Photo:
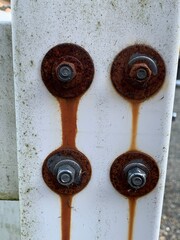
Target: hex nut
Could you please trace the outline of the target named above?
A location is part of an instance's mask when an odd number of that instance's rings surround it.
[[[137,63],[133,64],[131,68],[129,73],[129,77],[134,81],[137,81],[139,83],[143,83],[149,80],[152,74],[152,71],[151,70],[146,63]]]
[[[56,193],[61,196],[62,195],[73,195],[79,192],[86,187],[86,186],[90,180],[91,176],[91,172],[92,172],[90,163],[86,156],[78,150],[76,149],[65,148],[61,148],[54,151],[46,157],[42,167],[42,175],[43,179],[49,188]],[[67,183],[69,184],[67,185],[62,185],[58,182],[57,177],[57,175],[60,180],[60,182]],[[75,176],[73,182],[72,181],[72,174],[71,176],[72,171],[74,172],[75,170]],[[62,170],[65,170],[62,175]],[[68,168],[66,167],[68,164]],[[69,166],[71,167],[73,168],[69,168]],[[60,167],[63,166],[63,168]],[[59,169],[59,174],[58,172]],[[68,171],[70,170],[71,172]],[[72,182],[71,184],[69,183]]]
[[[76,185],[80,184],[82,175],[82,169],[80,165],[73,159],[68,157],[55,155],[48,159],[47,166],[50,171],[56,179],[59,184],[63,186],[69,187],[71,185],[76,184]]]
[[[137,189],[141,188],[146,184],[146,180],[147,176],[146,172],[142,170],[142,169],[138,167],[134,167],[134,168],[129,169],[127,176],[128,183],[132,188]]]
[[[67,83],[71,81],[76,75],[76,70],[74,64],[69,62],[63,61],[62,63],[57,66],[56,71],[56,75],[59,80],[64,83]]]
[[[63,165],[58,168],[57,177],[56,177],[58,182],[62,185],[66,186],[70,186],[71,184],[75,182],[75,169],[69,165]]]

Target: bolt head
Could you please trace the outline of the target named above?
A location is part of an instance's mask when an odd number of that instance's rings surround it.
[[[152,73],[150,69],[146,63],[136,63],[134,64],[133,64],[130,70],[129,75],[132,80],[135,81],[139,83],[143,83],[149,80],[151,76]]]
[[[137,71],[137,76],[138,80],[143,80],[147,78],[148,74],[146,70],[147,69],[141,68],[140,67]]]
[[[135,189],[137,189],[141,188],[145,185],[147,176],[146,172],[141,169],[137,167],[135,167],[130,169],[129,169],[128,173],[127,177],[128,175],[128,182],[131,187]]]
[[[66,184],[64,185],[71,184],[73,182],[74,178],[74,177],[71,171],[61,171],[57,177],[58,181],[62,184]]]
[[[57,174],[57,180],[61,185],[68,186],[72,184],[73,182],[74,184],[75,178],[75,170],[72,166],[68,165],[63,165],[59,167]]]
[[[50,158],[49,159],[47,163],[47,166],[50,171],[54,176],[59,183],[61,185],[69,187],[70,185],[75,184],[77,185],[81,183],[82,171],[82,169],[80,165],[75,160],[64,156],[59,156],[57,153]]]
[[[76,75],[74,67],[74,64],[63,62],[65,63],[62,63],[58,66],[56,70],[56,74],[58,78],[61,82],[66,83],[70,82],[74,77]]]

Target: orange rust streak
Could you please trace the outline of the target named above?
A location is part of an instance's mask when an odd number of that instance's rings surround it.
[[[136,150],[136,140],[138,125],[138,121],[139,109],[140,103],[138,102],[134,102],[130,103],[132,104],[132,136],[131,141],[130,150]]]
[[[73,196],[71,195],[61,195],[61,224],[62,234],[62,238],[60,239],[65,240],[70,240],[70,234],[71,230],[70,232],[71,224],[71,210],[72,206],[71,208],[72,200]]]
[[[136,198],[131,198],[127,199],[129,200],[129,229],[128,233],[129,232],[128,236],[128,240],[133,240],[133,236],[134,222],[136,207]]]
[[[62,129],[62,147],[65,147],[76,148],[76,144],[75,142],[77,130],[77,123],[76,125],[77,116],[78,102],[79,104],[80,97],[76,97],[78,98],[69,98],[65,99],[59,98],[58,99],[60,105],[61,111]]]
[[[62,132],[62,146],[59,148],[72,148],[76,149],[76,144],[77,124],[77,111],[80,98],[81,97],[76,97],[78,98],[67,98],[65,99],[61,98],[57,98],[59,103],[61,112]],[[60,195],[61,201],[61,228],[62,236],[61,240],[70,240],[71,224],[71,207],[73,196],[74,195]]]

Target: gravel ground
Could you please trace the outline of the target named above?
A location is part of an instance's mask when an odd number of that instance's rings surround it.
[[[172,125],[171,140],[169,156],[169,160],[167,173],[166,186],[164,200],[163,210],[161,223],[160,240],[180,240],[180,88],[176,88],[176,92],[174,110],[177,114],[177,116],[176,120]]]

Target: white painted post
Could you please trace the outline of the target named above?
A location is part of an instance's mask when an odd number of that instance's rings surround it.
[[[92,177],[87,187],[73,198],[72,207],[71,232],[71,240],[84,239],[90,240],[94,239],[133,240],[158,240],[164,189],[171,123],[179,45],[179,1],[172,0],[156,1],[128,1],[124,0],[118,1],[75,1],[41,0],[35,1],[13,0],[13,40],[15,85],[18,155],[19,180],[21,215],[21,240],[31,239],[36,240],[62,239],[61,220],[62,215],[60,197],[49,189],[44,182],[41,173],[43,162],[50,153],[61,145],[62,132],[59,106],[55,97],[50,94],[44,85],[41,78],[41,63],[46,53],[57,44],[66,43],[75,43],[86,49],[92,57],[95,68],[95,76],[91,86],[81,99],[78,110],[77,125],[78,129],[76,143],[78,149],[86,155],[90,161],[92,168]],[[116,157],[128,151],[131,139],[132,121],[132,111],[130,103],[119,95],[113,87],[110,78],[110,70],[115,56],[126,47],[136,44],[144,44],[149,45],[158,51],[164,60],[166,67],[165,83],[158,93],[140,105],[137,136],[137,148],[153,157],[156,161],[160,170],[160,176],[157,187],[149,194],[138,199],[135,213],[133,236],[129,238],[129,209],[128,200],[117,192],[113,187],[109,178],[110,167]]]

